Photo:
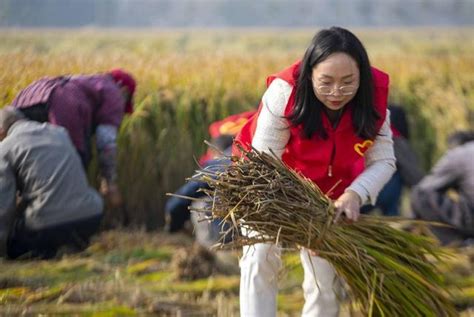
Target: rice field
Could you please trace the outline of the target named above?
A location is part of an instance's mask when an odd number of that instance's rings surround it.
[[[8,104],[23,87],[41,76],[69,73],[92,73],[106,71],[113,67],[122,67],[132,72],[138,79],[135,113],[124,122],[121,133],[119,181],[126,198],[126,207],[124,211],[136,226],[160,227],[163,223],[162,207],[165,200],[164,193],[175,190],[196,166],[193,159],[204,151],[208,123],[225,116],[255,107],[265,89],[265,77],[301,57],[315,30],[207,30],[103,31],[85,29],[80,31],[62,30],[0,30],[0,105]],[[425,169],[429,168],[445,149],[447,135],[457,129],[464,129],[474,124],[474,60],[471,55],[474,50],[474,33],[472,28],[454,29],[439,29],[416,29],[354,30],[366,45],[373,65],[386,71],[391,77],[390,102],[401,103],[408,111],[413,144],[419,154]]]
[[[138,80],[135,113],[124,121],[120,132],[119,181],[125,200],[124,210],[108,211],[116,218],[128,218],[133,228],[147,230],[159,228],[163,225],[163,206],[166,199],[165,193],[174,191],[196,167],[193,157],[199,157],[205,149],[203,140],[208,138],[207,127],[210,122],[256,106],[265,88],[265,76],[281,69],[301,57],[315,30],[249,30],[121,30],[109,31],[89,29],[78,30],[23,30],[5,29],[0,31],[0,107],[8,104],[23,87],[42,76],[70,73],[97,73],[116,67],[122,67],[132,72]],[[238,314],[238,291],[237,254],[226,255],[228,264],[208,277],[192,281],[176,280],[172,265],[173,258],[179,248],[188,249],[192,239],[188,237],[172,237],[159,233],[113,231],[103,233],[85,253],[65,257],[49,262],[0,262],[0,315],[17,314],[53,314],[99,316],[153,314],[168,316],[185,315],[191,311],[204,316],[233,316]],[[474,126],[474,28],[451,29],[408,29],[354,30],[366,45],[373,64],[391,75],[391,102],[402,104],[408,111],[413,145],[420,156],[425,169],[429,168],[446,149],[446,137],[453,131]],[[463,316],[469,316],[474,305],[473,258],[472,250],[458,250],[442,269],[446,279],[456,296],[456,306]],[[279,302],[280,316],[299,316],[303,300],[300,288],[302,273],[296,255],[290,253],[285,258],[287,270],[283,274]],[[344,314],[349,315],[350,307],[344,305]],[[93,167],[89,173],[93,182],[95,171]]]

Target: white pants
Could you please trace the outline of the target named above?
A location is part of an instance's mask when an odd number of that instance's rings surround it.
[[[273,244],[266,244],[260,243],[252,246],[245,246],[243,251],[243,256],[240,262],[241,271],[240,292],[240,312],[242,317],[272,317],[276,316],[277,308],[276,300],[278,288],[278,275],[282,265],[280,248]],[[328,261],[316,256],[310,256],[308,250],[303,249],[300,253],[301,260],[304,271],[304,280],[302,285],[305,299],[305,304],[303,308],[302,316],[309,317],[327,317],[338,316],[339,310],[339,302],[336,293],[340,291],[340,285],[336,279],[335,271]]]

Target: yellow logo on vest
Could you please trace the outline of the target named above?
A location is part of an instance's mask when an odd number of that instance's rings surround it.
[[[354,145],[354,149],[356,153],[357,153],[361,156],[364,156],[365,152],[373,145],[373,141],[371,140],[366,140],[361,143],[357,143]]]
[[[229,121],[222,124],[219,128],[219,133],[222,134],[227,134],[234,135],[238,133],[247,122],[249,120],[246,118],[240,118],[235,121]]]

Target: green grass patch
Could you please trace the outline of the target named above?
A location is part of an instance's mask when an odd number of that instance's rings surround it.
[[[104,261],[107,263],[117,265],[126,263],[130,261],[140,261],[153,259],[166,261],[170,261],[172,256],[172,251],[166,248],[159,249],[139,248],[138,249],[124,250],[115,250],[106,254],[104,257]]]
[[[188,293],[219,292],[223,291],[233,293],[238,293],[239,285],[240,281],[240,277],[234,276],[214,276],[207,279],[201,279],[193,281],[188,282],[178,281],[171,283],[167,282],[159,283],[154,286],[150,287],[151,290],[158,292],[166,292]]]
[[[65,283],[78,282],[83,280],[101,276],[105,272],[100,263],[90,259],[83,259],[65,258],[58,261],[35,261],[7,262],[2,265],[2,271],[0,274],[0,280],[14,277],[19,284],[32,287],[39,287],[45,285],[50,286]]]
[[[169,283],[173,282],[174,276],[173,272],[165,270],[162,271],[145,274],[139,277],[139,280],[145,282]]]
[[[48,304],[40,303],[42,304],[30,305],[28,309],[28,315],[49,316],[71,316],[92,317],[132,316],[136,316],[138,313],[132,308],[115,303],[80,304],[82,305],[74,304],[66,304],[58,305],[55,303]],[[24,310],[21,306],[15,307],[0,307],[0,315],[21,315]]]
[[[277,300],[278,310],[286,313],[290,313],[300,311],[302,310],[304,303],[304,298],[303,293],[301,290],[300,292],[290,293],[284,293],[280,292],[278,295]]]

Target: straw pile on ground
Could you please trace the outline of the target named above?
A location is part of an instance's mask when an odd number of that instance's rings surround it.
[[[295,247],[302,246],[319,252],[319,256],[329,261],[347,284],[349,294],[354,303],[368,316],[457,316],[455,310],[443,288],[442,277],[428,257],[440,260],[442,253],[435,243],[427,238],[415,235],[392,228],[384,217],[362,216],[360,220],[354,223],[343,221],[334,224],[335,209],[332,201],[311,182],[288,168],[282,162],[271,155],[253,150],[247,152],[242,150],[245,158],[232,157],[234,164],[220,172],[205,169],[198,172],[192,180],[205,181],[211,188],[205,192],[212,200],[208,210],[195,210],[199,212],[212,212],[212,218],[220,218],[232,223],[236,229],[246,228],[259,233],[251,238],[240,235],[233,241],[233,246],[249,245],[264,242],[279,243],[286,247]]]

